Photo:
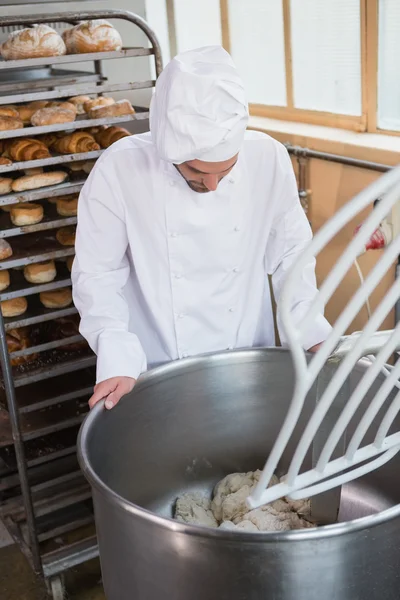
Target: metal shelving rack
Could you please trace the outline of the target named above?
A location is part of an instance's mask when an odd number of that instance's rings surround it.
[[[39,224],[27,227],[14,227],[6,213],[0,215],[0,237],[7,238],[13,248],[13,256],[0,262],[0,270],[13,269],[11,285],[0,294],[0,301],[25,296],[28,301],[28,309],[21,317],[0,319],[0,360],[2,375],[2,389],[0,393],[0,516],[36,572],[44,576],[54,600],[64,598],[63,577],[64,571],[97,555],[97,544],[94,532],[90,490],[79,469],[75,455],[77,430],[86,412],[94,381],[95,356],[88,349],[68,350],[68,346],[83,340],[80,335],[47,340],[41,338],[31,347],[8,354],[6,331],[26,326],[42,328],[58,318],[76,314],[75,306],[56,310],[43,308],[37,296],[41,292],[65,287],[71,284],[70,273],[64,264],[57,263],[57,277],[50,283],[38,285],[27,283],[18,267],[51,259],[61,261],[74,254],[74,248],[61,246],[55,238],[56,228],[76,224],[76,217],[60,217],[52,204],[45,202],[45,217]],[[120,51],[12,61],[0,61],[0,105],[46,100],[66,99],[81,94],[101,94],[151,88],[156,81],[109,83],[103,75],[102,60],[146,56],[154,58],[156,78],[162,70],[161,50],[155,34],[144,20],[131,12],[119,10],[102,10],[0,18],[0,26],[28,26],[39,22],[73,24],[86,19],[122,19],[141,29],[149,40],[150,48],[124,48]],[[136,114],[123,117],[96,120],[79,117],[71,123],[0,132],[0,140],[123,123],[148,119],[148,110],[135,106]],[[82,188],[86,175],[82,174],[59,185],[0,196],[0,207],[23,202],[46,201],[61,195],[77,193]],[[46,159],[20,162],[0,167],[0,177],[33,167],[62,168],[68,162],[97,159],[103,150],[93,152],[55,156]],[[62,65],[91,61],[93,73],[62,70]],[[31,363],[11,368],[11,359],[31,354],[39,356]],[[57,546],[59,536],[69,536],[73,532],[76,539]],[[36,70],[36,77],[29,77],[30,69]]]

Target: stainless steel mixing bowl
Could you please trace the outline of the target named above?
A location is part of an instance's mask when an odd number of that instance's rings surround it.
[[[108,600],[396,600],[400,597],[400,455],[378,470],[342,488],[339,523],[310,530],[256,534],[215,530],[181,524],[171,519],[175,498],[185,490],[204,489],[210,494],[215,483],[229,472],[261,469],[286,413],[293,387],[293,371],[289,352],[281,349],[262,349],[230,352],[184,360],[161,367],[144,375],[130,395],[111,411],[105,411],[100,404],[88,415],[81,429],[78,445],[81,467],[92,485],[104,586]],[[302,419],[280,465],[282,473],[288,464],[296,441],[315,402],[315,388],[309,395]],[[346,384],[353,389],[367,365],[361,361]],[[369,394],[380,384],[378,379]]]

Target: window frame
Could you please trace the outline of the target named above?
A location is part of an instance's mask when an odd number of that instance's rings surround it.
[[[282,0],[283,6],[287,104],[285,107],[259,104],[250,104],[250,113],[254,116],[267,117],[281,120],[298,122],[333,127],[361,132],[376,133],[400,136],[400,131],[385,130],[377,128],[377,91],[378,79],[377,75],[378,61],[378,0],[360,0],[361,56],[361,84],[362,114],[358,116],[352,116],[334,113],[294,108],[293,95],[291,48],[290,13],[290,0]],[[229,0],[220,0],[220,5],[222,36],[222,44],[226,50],[230,52],[229,11]]]

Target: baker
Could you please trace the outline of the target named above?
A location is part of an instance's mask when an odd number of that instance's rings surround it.
[[[275,345],[274,323],[268,275],[272,276],[274,294],[278,300],[288,270],[313,236],[299,200],[297,186],[290,159],[284,146],[264,133],[245,130],[248,123],[248,106],[243,85],[229,54],[218,45],[181,53],[168,64],[158,79],[150,108],[150,132],[125,138],[111,146],[97,162],[82,190],[79,202],[75,257],[72,272],[74,302],[81,316],[80,330],[97,356],[97,379],[90,406],[104,398],[106,408],[111,408],[132,389],[139,375],[150,366],[203,353],[238,348]],[[303,270],[293,307],[294,320],[300,322],[317,292],[314,259]],[[302,341],[304,348],[315,351],[331,329],[321,313]],[[280,327],[281,343],[286,343]]]

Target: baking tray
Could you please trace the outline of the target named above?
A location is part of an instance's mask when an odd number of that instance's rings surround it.
[[[14,162],[10,165],[0,166],[0,176],[8,176],[4,174],[16,171],[21,171],[27,169],[39,167],[45,167],[59,165],[61,166],[66,163],[97,159],[105,150],[98,150],[94,151],[71,154],[58,154],[49,158],[32,160],[28,161]]]
[[[60,98],[68,98],[84,94],[88,95],[137,90],[151,88],[155,86],[155,80],[146,80],[137,82],[109,83],[100,84],[92,81],[88,84],[84,81],[77,80],[71,85],[63,85],[56,90],[51,90],[35,92],[27,92],[19,94],[14,93],[8,96],[0,96],[0,105],[5,104],[15,104],[40,100],[56,100]]]
[[[54,233],[49,232],[44,235],[40,235],[41,232],[36,232],[17,237],[12,244],[13,254],[10,258],[0,261],[0,270],[8,269],[27,265],[52,259],[56,259],[69,256],[74,255],[75,251],[74,246],[62,246],[57,240]]]
[[[48,186],[23,192],[18,192],[0,196],[0,206],[15,204],[21,202],[36,201],[42,199],[53,198],[62,195],[67,195],[80,192],[84,184],[86,179],[83,179],[81,174],[79,180],[74,180],[72,174],[69,181],[52,186]]]
[[[78,84],[102,82],[104,79],[100,74],[91,72],[67,70],[68,69],[53,69],[50,67],[37,67],[33,69],[19,69],[4,71],[0,72],[0,96],[4,94],[23,92],[28,86],[31,91],[45,89],[51,90],[55,87],[60,85],[71,86]]]
[[[68,308],[52,309],[45,308],[41,303],[38,296],[33,296],[28,299],[28,307],[26,311],[23,315],[16,317],[5,318],[4,321],[6,331],[17,328],[36,324],[63,317],[69,316],[77,313],[77,309],[71,304]]]
[[[44,207],[44,217],[42,221],[34,225],[29,225],[20,227],[15,225],[11,222],[10,215],[8,212],[0,211],[0,238],[9,238],[26,234],[58,228],[69,225],[75,225],[77,222],[77,216],[65,217],[58,214],[54,204],[41,202],[40,204]]]
[[[46,380],[51,378],[85,369],[96,365],[96,356],[91,353],[85,352],[63,353],[55,351],[59,357],[57,364],[51,356],[40,355],[39,360],[17,367],[14,371],[14,386],[17,388],[37,382]]]
[[[23,275],[23,272],[19,270],[12,270],[10,274],[11,282],[10,286],[0,294],[0,301],[11,299],[23,296],[27,296],[45,291],[49,291],[65,287],[71,286],[71,275],[65,264],[60,261],[57,261],[56,266],[57,272],[57,276],[52,282],[41,284],[32,284],[26,281]]]
[[[13,130],[0,131],[0,139],[7,139],[21,137],[31,137],[43,134],[61,131],[69,131],[95,127],[103,125],[114,125],[132,121],[145,120],[149,118],[149,111],[136,111],[136,113],[117,117],[108,117],[96,119],[87,119],[84,115],[72,122],[42,126],[30,126],[19,129]]]

